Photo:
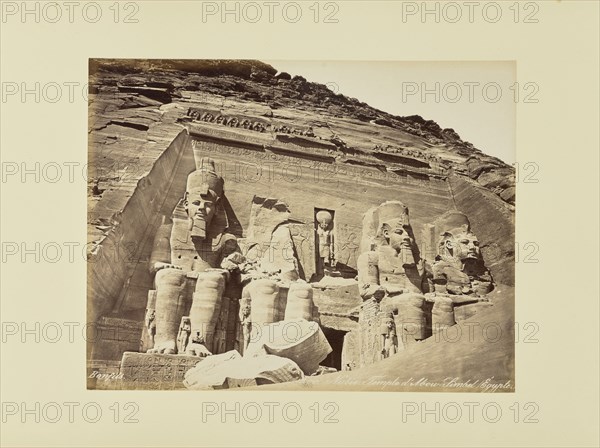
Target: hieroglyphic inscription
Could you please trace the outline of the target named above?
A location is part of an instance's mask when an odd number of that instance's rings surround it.
[[[364,302],[359,314],[359,326],[360,364],[361,367],[377,362],[380,359],[379,354],[381,350],[378,331],[379,329],[378,313],[380,309],[378,302],[374,299],[370,299]]]
[[[131,352],[125,352],[122,359],[120,372],[123,376],[122,380],[127,389],[152,389],[161,390],[184,389],[183,382],[184,374],[202,360],[202,358],[190,356],[137,353]]]

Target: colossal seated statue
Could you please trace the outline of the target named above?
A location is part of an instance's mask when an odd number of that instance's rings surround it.
[[[453,325],[458,321],[469,317],[477,312],[478,307],[484,307],[490,303],[477,303],[487,301],[486,295],[493,289],[492,279],[485,265],[480,251],[478,238],[470,231],[470,223],[466,215],[458,211],[448,211],[433,222],[424,226],[423,230],[424,260],[423,289],[426,293],[427,300],[434,303],[432,311],[432,329],[434,333]]]
[[[388,201],[368,211],[363,219],[363,236],[361,244],[363,251],[357,261],[359,290],[363,300],[373,300],[379,303],[379,308],[394,315],[395,325],[404,342],[424,339],[426,335],[425,313],[423,308],[425,299],[420,290],[421,276],[418,271],[415,256],[416,248],[409,220],[408,208],[399,201]]]
[[[389,201],[367,212],[363,225],[363,237],[362,246],[363,252],[357,260],[359,286],[363,300],[375,296],[382,299],[384,295],[396,295],[404,293],[420,293],[420,276],[418,272],[414,255],[414,241],[409,221],[408,208],[398,201]],[[365,245],[369,248],[364,251]]]
[[[427,292],[449,296],[455,304],[478,301],[493,289],[492,277],[484,264],[477,237],[471,232],[469,219],[462,213],[457,211],[449,211],[424,227],[423,238],[426,247],[425,254],[425,272],[423,284],[423,289]]]
[[[245,260],[241,267],[243,288],[242,293],[240,319],[244,322],[239,339],[243,340],[238,349],[242,353],[251,339],[255,339],[263,327],[272,323],[300,318],[310,321],[318,321],[318,309],[313,303],[311,286],[300,278],[300,270],[292,237],[288,225],[291,214],[287,205],[277,199],[254,197],[250,215],[247,237],[241,241]]]
[[[223,206],[224,180],[216,174],[213,160],[201,159],[199,168],[188,176],[185,195],[174,211],[171,219],[165,219],[157,233],[150,261],[150,270],[154,275],[155,291],[150,291],[147,323],[152,326],[148,329],[153,337],[153,347],[147,351],[153,353],[178,354],[178,345],[185,348],[185,354],[203,356],[224,351],[226,332],[223,327],[230,327],[229,322],[218,322],[226,313],[220,313],[224,301],[229,307],[229,298],[223,296],[230,274],[236,270],[243,259],[235,236],[227,232],[228,220]],[[182,332],[190,334],[188,339]],[[181,321],[185,315],[189,319]],[[218,329],[220,336],[216,337]]]

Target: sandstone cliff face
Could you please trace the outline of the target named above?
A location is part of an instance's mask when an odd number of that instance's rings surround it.
[[[410,157],[438,160],[444,166],[466,174],[497,194],[506,202],[514,205],[514,168],[491,156],[486,155],[467,141],[463,141],[453,129],[443,129],[436,123],[416,115],[403,117],[395,116],[371,107],[365,103],[332,91],[325,85],[309,82],[301,76],[290,77],[287,73],[276,74],[277,69],[258,61],[232,61],[146,60],[142,61],[92,60],[90,64],[90,82],[91,102],[97,103],[90,111],[97,116],[99,112],[115,112],[121,109],[143,109],[132,113],[117,114],[106,125],[120,126],[143,132],[159,122],[173,122],[173,114],[164,115],[164,105],[172,103],[176,106],[187,107],[217,106],[224,112],[237,108],[249,111],[253,109],[268,118],[298,119],[322,130],[319,136],[330,141],[337,134],[336,144],[366,151],[406,155]]]
[[[94,60],[90,62],[88,221],[90,294],[100,298],[90,311],[90,319],[119,308],[121,316],[138,319],[151,278],[142,267],[149,255],[151,238],[160,224],[160,214],[169,215],[183,191],[185,179],[198,155],[216,156],[227,167],[237,166],[238,173],[226,173],[226,195],[237,215],[240,237],[247,224],[253,195],[279,198],[283,195],[298,223],[292,226],[294,242],[300,250],[306,277],[310,277],[312,233],[303,231],[313,225],[305,219],[313,214],[313,206],[343,210],[345,220],[338,237],[345,239],[340,261],[353,270],[364,210],[387,200],[401,199],[409,208],[414,229],[455,207],[469,216],[482,245],[482,252],[496,281],[514,285],[514,169],[465,142],[451,129],[444,129],[420,116],[398,117],[381,111],[298,76],[292,77],[258,61],[134,61]],[[252,180],[252,170],[264,161],[277,169],[283,162],[293,169],[275,175],[270,181]],[[230,135],[228,143],[207,140],[206,136],[218,131]],[[124,291],[138,298],[128,306]],[[309,167],[294,177],[293,166]],[[247,152],[235,139],[257,150]],[[129,263],[111,262],[125,257]]]

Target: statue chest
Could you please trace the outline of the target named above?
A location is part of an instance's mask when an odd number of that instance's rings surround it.
[[[397,276],[404,276],[406,272],[405,270],[403,258],[399,256],[396,256],[394,251],[386,251],[382,250],[379,252],[378,261],[379,273],[380,277],[385,276],[392,277]]]
[[[221,261],[221,254],[220,245],[215,245],[213,240],[198,242],[192,240],[188,227],[188,220],[174,219],[170,241],[171,249],[171,262],[176,265],[181,267],[185,272],[194,271],[203,271],[210,268],[216,268],[220,266]]]

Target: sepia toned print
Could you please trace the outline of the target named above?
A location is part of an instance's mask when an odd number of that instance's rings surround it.
[[[122,60],[90,59],[88,211],[88,278],[87,319],[96,332],[87,342],[87,389],[193,390],[258,387],[262,389],[505,392],[515,391],[514,353],[515,169],[464,140],[457,133],[419,115],[396,116],[297,75],[293,76],[256,60]]]

